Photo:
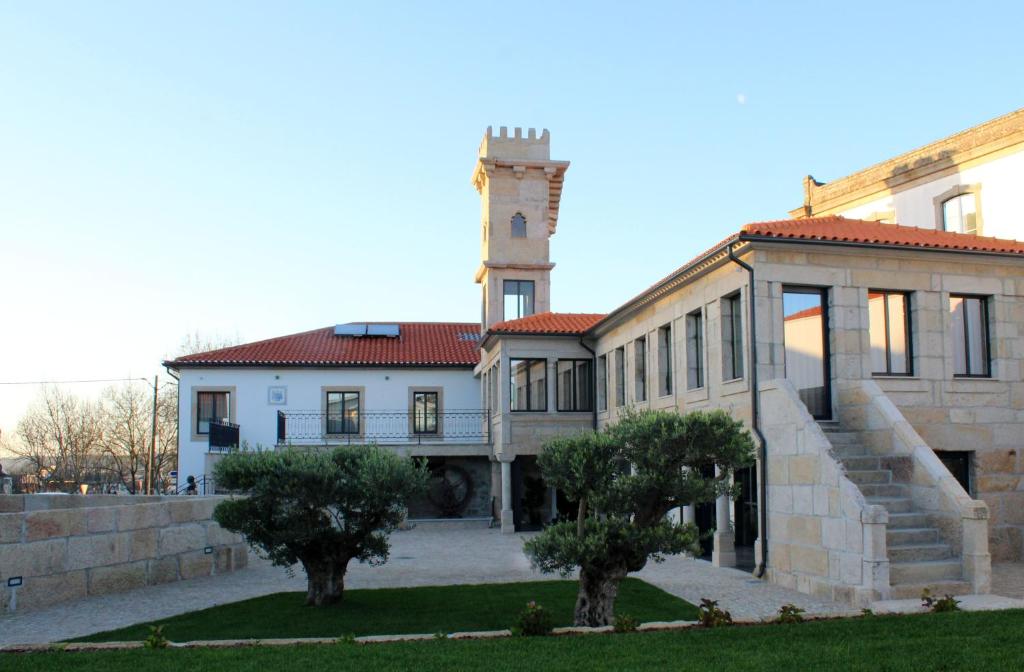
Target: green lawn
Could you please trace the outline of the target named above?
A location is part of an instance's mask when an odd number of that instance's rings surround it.
[[[251,648],[219,650],[145,650],[89,653],[0,654],[0,669],[13,672],[42,672],[131,670],[135,672],[165,672],[169,670],[287,672],[293,670],[479,670],[489,672],[509,670],[665,670],[722,671],[807,670],[891,672],[1021,670],[1024,666],[1024,610],[1000,612],[936,614],[814,622],[784,626],[770,625],[655,633],[465,641],[432,641],[389,644]]]
[[[515,583],[363,590],[346,590],[342,604],[326,608],[313,608],[304,606],[305,593],[280,593],[189,613],[163,620],[165,636],[172,641],[251,638],[335,637],[350,633],[358,635],[450,632],[472,630],[491,630],[509,628],[529,601],[534,600],[552,612],[556,625],[571,625],[578,583],[574,581],[540,581]],[[697,611],[694,606],[638,579],[628,578],[622,584],[616,606],[617,613],[629,614],[641,622],[669,620],[696,620]],[[75,641],[123,641],[144,639],[149,634],[148,623],[98,634]]]

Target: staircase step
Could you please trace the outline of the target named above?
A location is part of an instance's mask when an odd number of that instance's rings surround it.
[[[883,497],[866,497],[867,503],[884,507],[890,514],[899,513],[911,513],[914,504],[910,498],[902,497]]]
[[[864,445],[859,443],[843,444],[832,443],[833,453],[842,460],[849,458],[868,457],[873,456]]]
[[[849,445],[861,443],[859,435],[855,433],[826,432],[826,436],[832,445]]]
[[[920,599],[923,590],[928,589],[933,596],[942,597],[948,594],[956,596],[971,594],[971,587],[969,582],[953,580],[936,581],[921,583],[911,583],[892,585],[890,599]]]
[[[925,583],[946,580],[962,580],[962,568],[960,560],[942,560],[911,562],[890,562],[890,584]]]
[[[890,470],[876,469],[874,470],[853,470],[847,471],[847,477],[853,482],[859,485],[864,484],[890,484],[892,475]]]
[[[924,528],[929,527],[929,519],[927,514],[919,512],[890,512],[888,529]]]
[[[897,516],[890,516],[890,524],[887,530],[887,547],[907,545],[939,543],[938,528],[928,527],[915,527],[893,528],[892,521]],[[918,514],[906,514],[909,515],[920,515]]]
[[[931,544],[896,545],[887,547],[888,556],[891,563],[911,563],[952,559],[952,549],[948,544],[938,543]]]
[[[899,484],[888,483],[884,484],[857,484],[862,493],[866,497],[905,498],[909,496],[908,486],[904,484]]]
[[[843,457],[839,456],[841,461],[848,471],[862,471],[875,470],[879,469],[881,465],[879,456],[859,456]]]

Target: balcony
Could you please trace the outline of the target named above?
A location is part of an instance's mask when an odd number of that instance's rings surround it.
[[[279,411],[277,418],[277,445],[326,445],[375,443],[385,445],[462,444],[490,444],[490,430],[489,413],[485,410],[469,410],[454,410],[431,414],[418,414],[408,411],[375,411],[350,414],[331,414],[320,411]]]
[[[209,452],[229,452],[233,450],[237,450],[239,446],[239,424],[224,422],[210,422],[209,426],[208,441],[208,448]]]

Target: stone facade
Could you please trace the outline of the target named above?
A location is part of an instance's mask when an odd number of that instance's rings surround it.
[[[223,573],[247,566],[247,548],[240,536],[227,532],[211,519],[218,497],[147,497],[16,495],[0,498],[0,613],[42,607],[82,597],[130,590],[137,587]]]

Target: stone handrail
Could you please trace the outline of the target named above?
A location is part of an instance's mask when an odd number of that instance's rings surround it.
[[[861,606],[889,596],[889,564],[886,542],[888,513],[883,507],[869,504],[857,486],[846,476],[845,469],[833,453],[832,444],[804,405],[790,381],[776,378],[761,384],[762,429],[767,445],[767,464],[769,569],[775,582],[806,592]]]
[[[847,428],[875,435],[882,439],[890,437],[889,454],[909,458],[911,495],[915,506],[934,517],[941,533],[962,556],[963,578],[971,584],[973,593],[988,593],[990,588],[991,558],[988,549],[988,508],[985,502],[972,498],[879,386],[872,380],[841,381],[839,387],[841,412],[848,416],[842,420]]]

